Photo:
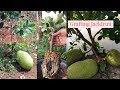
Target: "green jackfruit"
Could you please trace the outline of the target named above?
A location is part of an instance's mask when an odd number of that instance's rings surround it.
[[[106,59],[108,63],[114,66],[119,66],[120,64],[120,52],[114,49],[110,49],[112,50],[109,50],[106,56]]]
[[[33,66],[34,63],[32,58],[27,52],[19,50],[18,52],[17,50],[17,61],[21,67],[27,70],[30,70]]]
[[[84,57],[84,53],[79,49],[74,49],[67,52],[67,54],[66,61],[68,66],[69,66],[79,60],[83,58]]]
[[[96,61],[92,59],[87,59],[83,61],[78,61],[68,67],[67,71],[67,75],[69,79],[88,79],[95,75],[96,74],[98,70],[98,66]]]

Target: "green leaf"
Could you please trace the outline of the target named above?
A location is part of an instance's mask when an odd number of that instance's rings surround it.
[[[96,42],[97,49],[98,48],[100,48],[100,46],[99,42]]]
[[[46,27],[49,27],[49,23],[46,23]]]
[[[118,26],[119,24],[120,26],[120,22],[118,18],[115,18],[114,21],[114,25]]]
[[[116,44],[120,43],[120,39],[119,38],[115,38],[115,42]]]
[[[27,19],[26,21],[26,25],[24,26],[28,26],[29,21]]]
[[[20,30],[20,34],[22,37],[23,33],[23,29]]]
[[[100,61],[100,69],[103,73],[106,69],[106,62],[104,61]]]
[[[29,24],[28,27],[34,27],[36,25],[32,23],[33,24]]]
[[[64,22],[64,20],[63,19],[59,19],[56,23],[56,24],[60,24]]]
[[[7,16],[3,13],[2,12],[1,18],[3,21],[6,17]]]
[[[52,21],[49,22],[50,27],[54,27],[54,22]]]

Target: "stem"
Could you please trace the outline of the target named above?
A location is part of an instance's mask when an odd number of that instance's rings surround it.
[[[93,39],[95,39],[96,35],[98,35],[102,30],[103,29],[99,30],[94,36]]]
[[[94,39],[92,37],[91,29],[89,28],[87,28],[88,33],[92,43],[94,43]]]
[[[97,53],[98,53],[98,49],[97,49],[95,41],[93,37],[92,36],[91,29],[89,28],[87,28],[88,33],[91,40],[92,44],[93,47],[96,52]]]
[[[93,47],[91,47],[93,52],[94,53],[96,58],[98,62],[101,60],[97,54],[96,53],[96,52]]]
[[[36,16],[37,20],[38,24],[37,22],[38,25],[37,30],[38,28],[39,38],[39,43],[43,35],[41,29],[41,14],[42,16],[41,11],[36,11]],[[39,14],[40,14],[40,15],[39,16]]]
[[[101,60],[98,55],[98,48],[97,50],[96,45],[93,37],[92,36],[91,29],[89,28],[87,28],[88,33],[90,38],[92,42],[92,50],[95,55],[95,56],[99,63],[100,59]]]
[[[51,33],[52,37],[51,35],[50,47],[50,51],[52,51],[53,43],[53,39],[54,37],[53,36],[54,32],[53,27]]]
[[[91,42],[90,42],[86,39],[85,38],[82,33],[77,29],[79,28],[75,28],[76,32],[77,31],[76,35],[77,35],[85,42],[89,45],[92,46]]]
[[[101,60],[97,54],[95,50],[96,50],[94,45],[92,44],[94,43],[90,43],[87,39],[86,40],[80,31],[79,32],[78,28],[75,28],[76,32],[77,31],[76,35],[77,35],[85,42],[90,46],[91,46],[91,49],[89,51],[92,49],[93,53],[94,53],[96,58],[98,61],[99,62]],[[90,35],[90,38],[92,36],[91,32],[92,31],[88,29],[88,31]],[[93,39],[93,38],[92,37],[92,39]]]

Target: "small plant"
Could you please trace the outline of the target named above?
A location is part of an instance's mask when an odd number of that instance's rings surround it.
[[[56,19],[53,19],[53,18],[49,16],[44,19],[42,19],[42,29],[43,35],[40,45],[40,47],[38,47],[38,54],[41,55],[39,56],[43,58],[46,51],[50,46],[50,42],[49,44],[48,39],[51,35],[52,37],[52,34],[56,32],[61,28],[67,27],[66,26],[66,22],[63,17],[64,17],[64,15],[62,11],[61,13],[59,13]],[[52,46],[52,49],[58,51],[62,52],[60,53],[64,55],[61,55],[61,57],[65,59],[65,53],[64,52],[66,51],[66,47],[64,46],[58,47]]]
[[[16,71],[16,67],[14,66],[14,62],[10,61],[12,60],[8,58],[1,58],[0,61],[0,70],[2,71],[11,72],[15,72]]]

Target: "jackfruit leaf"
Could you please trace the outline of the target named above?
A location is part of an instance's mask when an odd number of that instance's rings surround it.
[[[102,36],[105,37],[106,37],[109,31],[108,29],[104,28],[102,30]]]
[[[36,25],[32,23],[33,24],[29,24],[28,27],[34,27]]]
[[[99,42],[96,42],[96,45],[99,50],[100,46]]]
[[[59,19],[56,23],[56,24],[60,24],[64,22],[64,20],[63,19]]]
[[[112,30],[109,32],[109,36],[110,40],[115,40],[115,34]]]
[[[20,36],[22,36],[24,31],[23,30],[22,28],[19,32],[20,32]]]
[[[100,65],[100,69],[103,73],[106,69],[106,62],[105,61],[101,61],[99,65]]]
[[[119,38],[115,38],[115,42],[117,45],[120,41],[120,39]]]
[[[49,27],[49,23],[46,23],[46,27]]]
[[[17,28],[15,32],[16,32],[17,35],[20,31],[20,28]]]
[[[102,36],[100,36],[99,35],[98,40],[101,40],[102,38]]]
[[[29,25],[29,21],[27,20],[26,19],[25,26],[27,27]]]
[[[53,18],[51,17],[50,16],[49,21],[53,22]]]
[[[118,12],[114,12],[114,15],[117,16],[118,16]]]
[[[119,24],[120,26],[120,22],[118,18],[115,18],[114,21],[114,25],[118,26]]]
[[[3,21],[6,17],[7,16],[3,13],[2,12],[1,18]]]
[[[57,20],[58,22],[61,18],[62,20],[63,13],[62,12],[58,14],[57,17],[58,17]]]
[[[43,32],[46,34],[49,34],[51,31],[49,28]]]
[[[54,22],[52,21],[49,22],[50,27],[54,27]]]
[[[83,18],[80,12],[78,11],[76,11],[77,16],[78,14],[78,19],[81,20],[83,20]]]
[[[2,28],[4,24],[2,21],[0,24],[0,28]]]

